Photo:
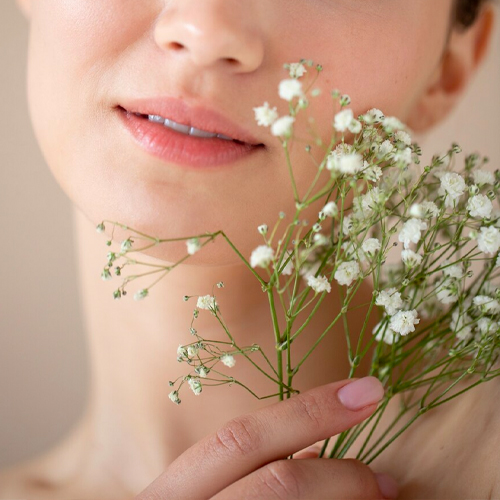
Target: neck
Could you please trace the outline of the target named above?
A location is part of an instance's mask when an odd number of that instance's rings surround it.
[[[239,347],[258,344],[276,366],[275,342],[267,293],[263,293],[259,283],[244,265],[207,267],[183,265],[179,266],[151,289],[148,297],[140,301],[133,301],[134,291],[150,284],[154,279],[142,278],[127,285],[128,295],[118,300],[113,299],[112,292],[121,284],[122,276],[104,282],[100,277],[109,250],[103,237],[79,211],[75,210],[74,215],[78,270],[89,345],[91,379],[88,403],[81,425],[88,443],[95,443],[91,452],[100,463],[114,464],[129,489],[137,492],[146,486],[186,449],[233,417],[266,406],[278,398],[257,399],[239,384],[205,387],[200,395],[195,395],[186,382],[180,391],[181,405],[176,405],[167,397],[172,388],[168,383],[191,372],[189,364],[177,362],[177,346],[195,341],[189,330],[197,298],[183,301],[184,295],[207,295],[214,290],[224,321]],[[293,387],[301,392],[312,387],[348,377],[349,369],[345,336],[339,322],[330,331],[303,365],[293,380]],[[293,344],[292,366],[303,357],[339,311],[339,299],[333,287],[318,312]],[[229,368],[219,364],[217,370],[240,381],[260,397],[277,393],[277,386],[241,356],[235,356],[236,366]],[[229,339],[214,316],[209,311],[202,310],[193,325],[203,338],[225,342]],[[266,367],[262,355],[256,351],[249,356],[261,367]],[[298,316],[296,326],[301,325],[310,313],[310,309]],[[165,263],[141,254],[140,262]],[[354,376],[363,376],[367,365],[361,365]],[[370,301],[371,290],[365,290],[363,302]],[[219,289],[213,285],[222,280],[226,286]],[[352,318],[355,326],[362,327],[362,321]],[[285,324],[280,314],[279,323],[282,332]],[[284,355],[284,373],[286,373],[286,355]]]

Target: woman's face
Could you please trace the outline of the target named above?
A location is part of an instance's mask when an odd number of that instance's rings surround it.
[[[350,95],[355,116],[377,106],[388,116],[394,115],[411,125],[412,112],[434,76],[445,45],[452,0],[405,2],[390,0],[36,0],[29,4],[31,28],[28,67],[28,99],[34,130],[47,163],[62,189],[94,225],[106,218],[160,238],[184,237],[222,229],[246,257],[263,240],[256,227],[264,222],[272,227],[282,209],[290,222],[295,210],[292,189],[281,142],[255,121],[253,109],[267,101],[282,115],[288,113],[288,104],[277,96],[278,82],[288,76],[282,64],[306,58],[323,65],[324,70],[314,84],[324,92],[311,100],[308,116],[313,116],[323,141],[329,141],[335,111],[329,92],[335,87]],[[132,99],[168,96],[215,109],[253,134],[265,147],[231,164],[215,168],[193,169],[159,159],[140,147],[123,124],[117,106]],[[301,141],[292,145],[291,159],[299,192],[303,195],[317,172]],[[201,264],[226,264],[240,262],[228,245],[222,243],[206,247],[187,262]],[[185,244],[162,244],[149,254],[172,263],[185,255]],[[303,139],[309,138],[305,115],[299,114],[294,133]],[[313,222],[321,205],[315,204],[307,214]],[[323,157],[320,148],[311,150],[317,161]],[[115,240],[120,241],[125,233],[115,232]],[[315,76],[315,68],[309,68],[308,79]]]

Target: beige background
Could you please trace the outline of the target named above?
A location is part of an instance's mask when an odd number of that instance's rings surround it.
[[[0,139],[2,162],[0,169],[0,233],[3,238],[0,248],[0,424],[0,467],[22,460],[49,447],[72,426],[83,408],[87,387],[87,355],[77,288],[73,248],[70,203],[51,176],[34,139],[28,115],[25,93],[25,61],[27,46],[28,26],[15,7],[14,0],[0,0],[0,104],[1,108]],[[463,101],[450,118],[432,133],[428,140],[419,142],[424,152],[424,161],[428,161],[434,153],[443,153],[454,140],[464,148],[464,154],[477,151],[491,158],[490,169],[500,168],[500,31],[496,25],[492,50]]]

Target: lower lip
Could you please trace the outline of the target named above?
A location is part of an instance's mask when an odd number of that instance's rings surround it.
[[[264,145],[255,146],[217,138],[203,138],[190,136],[176,131],[165,126],[134,114],[122,108],[117,108],[121,118],[129,132],[143,149],[166,162],[178,164],[184,166],[200,168],[214,167],[231,164],[264,148]]]

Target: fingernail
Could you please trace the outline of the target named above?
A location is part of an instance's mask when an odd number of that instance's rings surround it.
[[[368,405],[376,403],[382,399],[384,395],[384,388],[381,382],[376,377],[368,376],[351,382],[341,388],[338,392],[338,397],[341,403],[347,408],[351,410],[358,410]]]
[[[399,492],[398,485],[395,479],[391,476],[387,474],[383,473],[375,473],[376,478],[381,492],[385,499],[396,499]]]

